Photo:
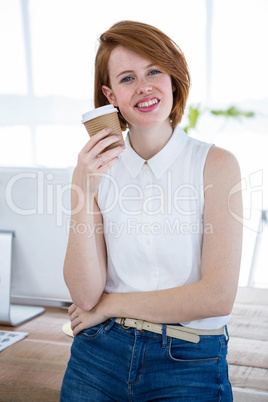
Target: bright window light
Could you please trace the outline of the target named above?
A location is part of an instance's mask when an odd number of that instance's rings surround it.
[[[1,166],[30,166],[34,164],[34,158],[33,139],[31,134],[31,130],[29,126],[11,126],[9,127],[0,128],[0,156]]]
[[[19,0],[14,0],[10,1],[0,0],[0,53],[1,57],[0,68],[0,94],[16,94],[25,95],[27,92],[27,82],[25,58],[25,53],[23,29],[20,2]]]
[[[71,166],[75,166],[77,162],[77,155],[89,138],[87,133],[83,125],[74,126],[45,125],[47,126],[38,126],[36,133],[36,161],[38,165],[53,167]]]
[[[204,2],[196,0],[170,2],[175,13],[169,13],[168,21],[164,19],[162,13],[152,12],[151,3],[142,1],[135,2],[135,7],[126,8],[124,0],[117,0],[116,7],[108,0],[94,4],[94,11],[92,7],[92,3],[86,0],[75,2],[68,0],[51,0],[41,1],[31,0],[29,4],[31,27],[34,91],[37,96],[63,95],[81,99],[91,97],[93,93],[93,82],[94,60],[97,44],[97,37],[114,23],[123,19],[136,20],[155,25],[172,37],[182,49],[188,59],[194,84],[191,96],[197,96],[201,101],[205,88],[204,74],[205,68],[205,43],[204,39],[205,25],[205,9]],[[139,3],[142,8],[142,14],[140,10]],[[191,13],[194,8],[196,13]]]
[[[232,103],[247,100],[267,98],[268,90],[268,82],[267,77],[268,65],[267,50],[268,26],[267,22],[268,12],[268,4],[267,0],[218,0],[213,2],[213,24],[212,37],[213,41],[212,56],[212,67],[213,71],[212,78],[212,100],[216,102],[222,102]]]

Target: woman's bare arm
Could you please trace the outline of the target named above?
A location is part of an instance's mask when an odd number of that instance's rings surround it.
[[[72,216],[68,243],[64,266],[64,278],[70,292],[71,298],[76,305],[86,310],[93,308],[98,301],[104,289],[106,278],[106,252],[104,240],[101,230],[95,231],[96,225],[99,229],[102,224],[101,214],[97,214],[98,207],[94,198],[89,201],[87,207],[96,214],[89,215],[85,209],[78,214]]]
[[[64,265],[64,278],[73,301],[76,305],[85,310],[89,310],[94,307],[102,295],[106,281],[106,251],[104,237],[102,229],[102,216],[99,210],[96,200],[96,196],[101,179],[103,174],[114,165],[117,161],[116,155],[123,151],[123,147],[117,147],[102,154],[103,161],[110,160],[106,164],[102,165],[98,156],[107,146],[118,140],[117,136],[111,136],[107,138],[108,130],[103,130],[90,139],[80,153],[77,165],[74,171],[72,186],[71,197],[72,212],[69,238]]]
[[[103,295],[96,307],[83,318],[78,330],[109,317],[131,317],[153,322],[170,323],[184,322],[217,316],[227,315],[231,312],[237,289],[240,265],[242,238],[242,225],[237,217],[242,217],[242,200],[241,191],[237,191],[232,195],[232,190],[241,182],[240,171],[236,158],[229,152],[214,146],[209,152],[204,172],[205,196],[204,221],[204,228],[208,223],[213,230],[204,233],[202,250],[201,281],[165,290],[135,293],[115,293],[107,295]],[[78,319],[72,323],[74,328],[82,318]],[[73,315],[81,315],[81,310]],[[74,306],[70,310],[74,312]]]

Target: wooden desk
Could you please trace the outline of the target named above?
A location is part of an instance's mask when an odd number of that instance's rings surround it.
[[[30,332],[26,338],[11,346],[0,353],[0,402],[34,402],[39,401],[58,402],[62,380],[69,357],[72,338],[64,334],[61,329],[63,324],[68,321],[67,310],[48,308],[44,314],[24,324],[14,328],[5,326],[0,326],[4,330],[14,330]],[[268,402],[268,290],[248,288],[240,288],[237,297],[233,311],[233,318],[229,325],[230,339],[228,356],[230,380],[233,386],[234,402]]]
[[[64,334],[61,329],[63,324],[68,321],[68,317],[67,310],[48,308],[47,307],[45,313],[38,317],[28,322],[16,327],[0,326],[1,330],[29,332],[29,334],[26,338],[12,345],[0,353],[0,402],[35,402],[37,401],[58,402],[59,398],[61,385],[65,370],[70,354],[70,347],[72,342],[72,338]]]
[[[228,360],[229,364],[229,376],[233,388],[234,402],[268,402],[268,289],[246,288],[239,288],[232,314],[232,319],[228,326],[230,336]]]

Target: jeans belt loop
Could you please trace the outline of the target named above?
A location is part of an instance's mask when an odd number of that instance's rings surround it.
[[[104,329],[104,332],[108,332],[113,326],[115,322],[116,318],[111,318],[111,322],[106,325]]]
[[[225,334],[226,340],[228,343],[229,339],[229,334],[228,329],[226,324],[224,328],[225,328]]]
[[[137,324],[136,329],[140,331],[142,331],[144,328],[144,321],[142,320],[137,320]]]
[[[166,348],[167,344],[167,324],[163,324],[162,327],[162,348]]]

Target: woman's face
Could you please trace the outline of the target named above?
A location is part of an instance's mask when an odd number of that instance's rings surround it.
[[[108,65],[111,89],[104,85],[102,88],[103,92],[111,104],[119,108],[121,113],[130,126],[128,127],[153,126],[162,123],[169,119],[173,103],[173,92],[175,89],[172,85],[171,77],[160,67],[137,53],[122,46],[117,46],[111,53]]]

